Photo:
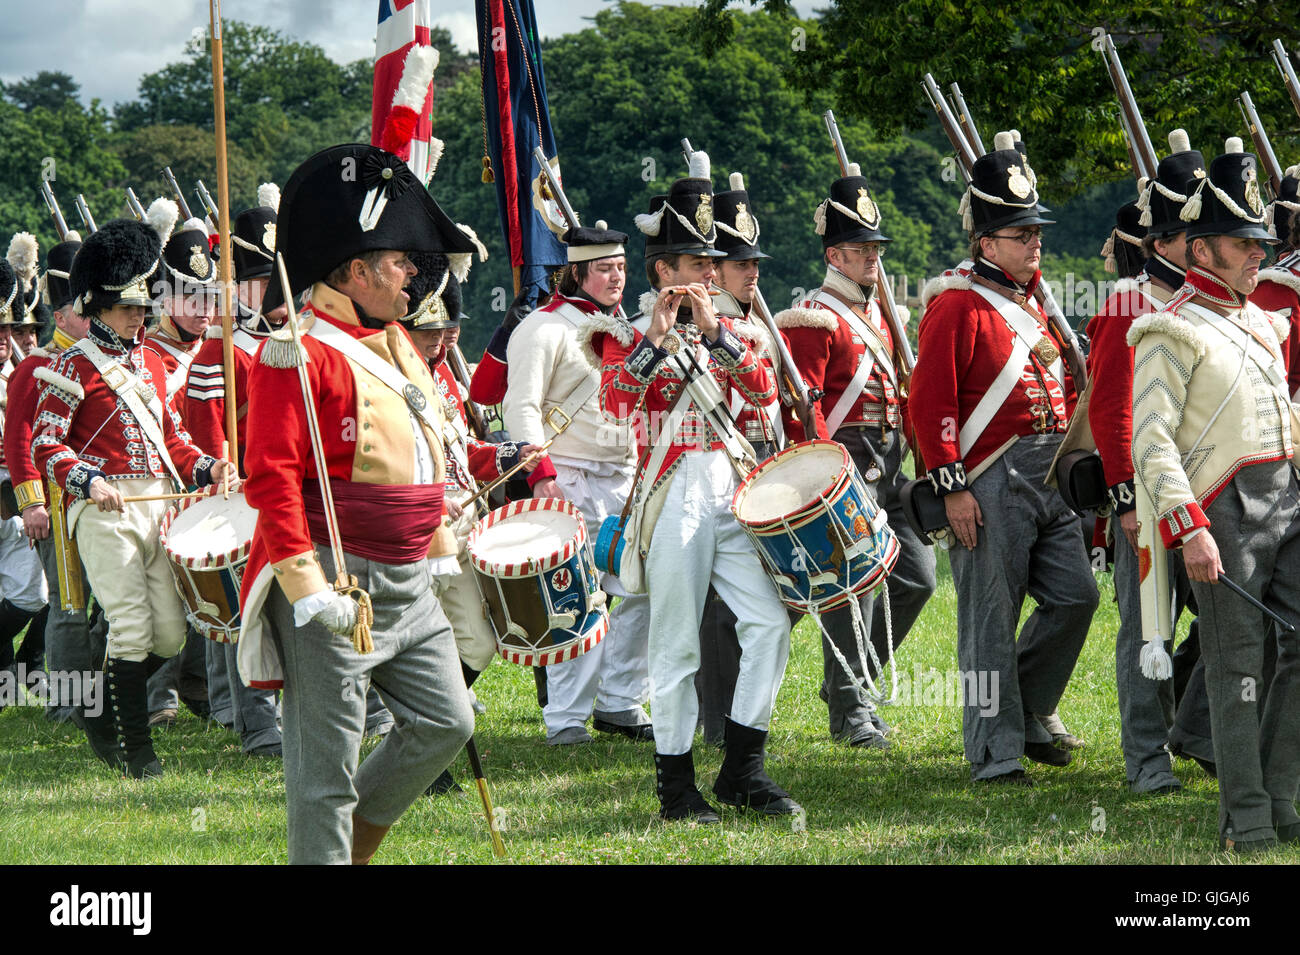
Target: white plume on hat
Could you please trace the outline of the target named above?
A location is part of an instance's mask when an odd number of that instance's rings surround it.
[[[731,190],[742,190],[745,188],[743,174],[739,172],[732,172],[729,177],[729,186]]]
[[[435,137],[431,137],[429,141],[429,160],[428,179],[431,180],[437,168],[445,147],[444,141]]]
[[[63,241],[66,242],[80,242],[82,241],[80,233],[75,230],[68,230],[65,234]]]
[[[152,228],[159,237],[161,242],[165,244],[170,236],[179,216],[179,210],[176,202],[163,196],[154,200],[147,209],[144,222]]]
[[[1169,133],[1168,140],[1171,152],[1176,153],[1185,152],[1191,149],[1189,136],[1184,129],[1178,128]]]
[[[1239,137],[1234,136],[1226,138],[1224,150],[1226,154],[1240,153],[1244,153],[1244,147],[1243,140]]]
[[[422,107],[438,64],[440,54],[436,47],[416,44],[410,48],[404,62],[402,75],[394,94],[392,102],[393,107],[405,106],[418,112]]]
[[[196,217],[191,216],[183,223],[179,231],[186,231],[195,230],[206,233],[207,228],[204,221]]]
[[[272,182],[266,182],[259,185],[257,189],[257,201],[259,206],[267,207],[278,213],[281,195],[280,189],[276,183]]]
[[[38,266],[38,250],[37,241],[33,235],[23,230],[14,234],[9,245],[6,258],[19,278],[21,285],[25,288],[37,274]]]
[[[688,165],[688,178],[703,179],[707,180],[711,179],[711,162],[707,153],[702,150],[695,150],[690,154]]]
[[[861,176],[861,166],[857,163],[848,163],[846,169],[846,177],[856,177]]]
[[[1016,138],[1013,131],[1001,131],[995,134],[994,141],[994,151],[1009,150],[1014,150]]]
[[[460,283],[466,283],[473,261],[473,253],[447,253],[450,270]],[[466,235],[475,246],[480,258],[480,262],[486,261],[488,257],[488,251],[470,226],[458,223],[457,227]]]

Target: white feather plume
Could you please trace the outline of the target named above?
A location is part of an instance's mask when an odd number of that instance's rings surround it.
[[[181,227],[181,231],[197,230],[206,233],[207,228],[204,221],[195,217],[191,217],[185,221]]]
[[[281,195],[280,189],[276,183],[272,182],[266,182],[259,185],[257,189],[257,201],[259,206],[270,208],[278,213],[278,209],[280,201]]]
[[[63,241],[68,242],[80,242],[82,241],[80,233],[75,230],[68,230]]]
[[[466,283],[473,263],[473,253],[448,253],[449,267],[459,283]],[[458,228],[467,236],[476,248],[481,262],[488,258],[488,251],[470,226],[462,224],[456,224]]]
[[[445,147],[444,141],[435,137],[431,137],[429,143],[429,156],[428,179],[431,180],[437,168]]]
[[[9,245],[6,258],[24,285],[28,284],[36,276],[38,268],[38,248],[36,238],[31,234],[23,230],[14,234]]]
[[[178,207],[176,202],[165,197],[157,197],[149,206],[145,215],[145,223],[153,229],[163,243],[166,243],[171,234],[179,215]]]
[[[861,176],[861,169],[859,163],[848,163],[846,174],[849,177],[854,177]]]
[[[409,50],[404,62],[402,76],[394,93],[392,107],[405,106],[418,113],[422,108],[439,61],[439,53],[435,47],[415,45]]]

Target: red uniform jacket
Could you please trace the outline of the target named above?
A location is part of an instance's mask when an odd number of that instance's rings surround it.
[[[35,347],[10,375],[7,386],[7,399],[4,416],[3,445],[3,462],[8,468],[20,511],[30,504],[45,504],[44,477],[37,469],[32,457],[33,425],[41,382],[34,376],[37,368],[48,368],[57,358],[58,352]]]
[[[1300,253],[1293,253],[1269,268],[1261,271],[1257,288],[1248,299],[1266,310],[1280,313],[1287,317],[1291,326],[1290,333],[1284,345],[1284,357],[1288,371],[1288,385],[1293,401],[1300,392],[1300,301]]]
[[[197,445],[214,454],[219,453],[226,438],[225,415],[225,384],[222,340],[219,326],[214,337],[211,329],[190,366],[184,395],[183,416],[187,429]],[[241,465],[246,445],[246,418],[248,406],[248,376],[256,351],[269,332],[252,332],[236,326],[233,337],[234,394],[237,408],[236,423]]]

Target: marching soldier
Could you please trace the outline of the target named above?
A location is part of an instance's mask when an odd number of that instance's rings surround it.
[[[926,397],[909,409],[930,481],[943,502],[957,545],[949,552],[958,595],[958,658],[967,681],[989,680],[992,700],[984,707],[968,693],[963,717],[965,754],[975,781],[1028,783],[1020,757],[1059,766],[1071,759],[1033,715],[1054,713],[1082,647],[1098,598],[1078,519],[1044,482],[1075,401],[1075,388],[1060,356],[1064,346],[1031,296],[1042,277],[1039,268],[1046,209],[1038,204],[1034,173],[1008,133],[997,134],[994,151],[977,159],[965,201],[973,267],[968,275],[952,274],[927,286],[912,392]],[[1017,640],[1016,629],[1026,593],[1038,603]]]
[[[1295,431],[1282,347],[1290,328],[1286,322],[1249,302],[1265,253],[1262,243],[1275,241],[1265,226],[1256,162],[1235,136],[1209,165],[1208,175],[1189,180],[1181,218],[1188,222],[1186,283],[1162,311],[1135,320],[1127,338],[1134,347],[1133,454],[1140,493],[1150,495],[1160,536],[1153,545],[1179,549],[1197,603],[1220,794],[1219,833],[1221,848],[1246,853],[1300,838],[1295,799],[1300,777],[1300,695],[1294,690],[1300,658],[1296,632],[1275,630],[1256,608],[1221,583],[1224,574],[1293,625],[1300,621],[1300,493],[1293,467]],[[1277,668],[1266,684],[1265,646],[1277,642]]]
[[[1251,301],[1268,311],[1275,311],[1287,315],[1291,324],[1291,331],[1287,339],[1288,383],[1294,400],[1300,397],[1300,214],[1300,165],[1287,168],[1279,193],[1271,205],[1271,228],[1279,243],[1276,262],[1269,268],[1261,270],[1257,287],[1250,297]]]
[[[823,394],[812,406],[820,438],[831,438],[847,447],[854,465],[886,512],[899,544],[899,560],[887,579],[888,618],[883,602],[870,595],[858,600],[865,634],[882,665],[906,636],[935,587],[935,557],[903,518],[899,495],[906,478],[900,469],[907,449],[903,432],[899,349],[876,301],[880,260],[890,239],[881,232],[881,215],[856,164],[849,165],[848,175],[833,182],[829,197],[820,204],[813,219],[823,244],[827,272],[823,285],[796,306],[775,317],[789,342],[791,353],[809,389]],[[851,609],[846,606],[823,615],[827,632],[823,634],[824,686],[832,738],[853,746],[885,748],[890,730],[864,693],[864,665],[874,678],[872,661],[861,659]],[[851,668],[847,673],[831,646],[831,641]],[[887,622],[892,617],[892,646]]]
[[[564,236],[569,261],[553,300],[524,319],[509,341],[507,353],[509,372],[503,408],[505,428],[515,438],[539,445],[554,437],[551,454],[556,474],[534,482],[534,495],[568,500],[582,513],[590,542],[594,543],[604,518],[620,513],[634,483],[636,457],[627,431],[609,427],[601,413],[599,372],[582,347],[588,333],[614,324],[626,279],[625,235],[598,221],[594,228],[572,227]],[[649,696],[646,643],[650,621],[650,600],[646,595],[628,593],[617,577],[603,575],[601,588],[621,600],[610,616],[609,631],[600,643],[573,659],[546,667],[547,702],[543,709],[548,745],[567,745],[592,741],[584,726],[590,716],[596,730],[642,741],[654,739],[652,724],[643,707]],[[556,428],[567,419],[572,423],[559,435]]]
[[[410,298],[402,288],[415,273],[408,251],[472,252],[474,248],[400,159],[375,147],[350,143],[325,149],[298,166],[283,190],[276,246],[284,256],[292,290],[306,290],[301,346],[286,328],[264,343],[250,374],[246,498],[260,513],[243,582],[239,674],[247,684],[282,688],[289,859],[293,863],[368,863],[391,825],[448,765],[473,732],[473,717],[450,626],[434,595],[428,555],[444,511],[443,414],[429,370],[400,324]],[[394,714],[395,726],[359,765],[367,689],[373,682]],[[330,588],[337,575],[332,543],[335,539],[373,614],[372,627],[354,596]]]
[[[237,297],[232,342],[237,441],[241,465],[246,446],[246,419],[248,407],[248,374],[258,348],[287,313],[283,303],[264,316],[262,307],[269,281],[280,282],[273,274],[279,189],[271,182],[258,186],[259,204],[237,214],[231,226],[231,254]],[[204,640],[210,705],[213,718],[240,734],[242,752],[254,756],[276,757],[282,754],[276,690],[246,686],[237,673],[237,646]],[[210,452],[219,451],[227,440],[225,413],[225,385],[222,329],[220,323],[213,323],[189,365],[182,405],[186,427],[197,445]]]
[[[740,673],[725,730],[726,756],[713,790],[722,803],[771,815],[801,812],[799,805],[766,775],[763,766],[767,729],[789,653],[789,625],[785,610],[752,545],[728,509],[747,453],[741,438],[713,410],[701,406],[686,385],[688,376],[720,403],[733,385],[760,408],[777,400],[774,382],[746,344],[715,311],[708,294],[715,272],[714,226],[708,156],[698,151],[691,156],[690,177],[673,183],[668,195],[653,197],[649,214],[637,216],[637,226],[646,236],[647,274],[653,284],[632,324],[612,319],[590,333],[590,348],[602,358],[601,407],[618,421],[640,426],[640,410],[657,425],[642,432],[648,460],[638,482],[647,482],[646,518],[625,546],[645,554],[644,574],[650,602],[649,654],[657,788],[662,819],[717,823],[720,818],[696,788],[692,751],[698,708],[694,679],[700,660],[699,627],[710,582],[737,616],[737,632],[741,647]]]
[[[152,300],[146,281],[155,268],[171,223],[151,209],[149,224],[115,219],[86,239],[73,263],[69,280],[76,310],[90,321],[88,336],[63,352],[53,370],[46,370],[36,412],[32,450],[36,466],[58,485],[68,506],[66,522],[75,537],[88,579],[109,621],[107,675],[109,707],[97,717],[84,713],[88,739],[97,755],[137,779],[160,775],[163,770],[153,750],[148,721],[146,684],[150,672],[179,650],[185,634],[185,614],[175,588],[172,572],[157,536],[167,503],[158,497],[192,484],[201,487],[230,477],[229,463],[204,454],[190,442],[166,396],[163,362],[142,344],[145,313]]]

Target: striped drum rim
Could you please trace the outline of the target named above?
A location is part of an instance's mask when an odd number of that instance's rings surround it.
[[[753,470],[738,487],[734,494],[730,509],[738,522],[744,527],[759,533],[770,531],[784,532],[784,523],[799,525],[807,518],[820,514],[822,498],[834,499],[851,479],[853,472],[853,464],[847,449],[837,442],[820,438],[791,445],[769,458]],[[818,496],[791,512],[776,518],[760,520],[747,520],[741,516],[741,508],[745,499],[757,480],[785,461],[818,449],[832,450],[838,453],[843,466],[826,487],[821,490]]]
[[[520,649],[504,646],[498,641],[498,653],[506,662],[532,667],[543,667],[556,663],[567,662],[585,653],[600,643],[609,629],[609,615],[602,610],[596,625],[579,637],[550,650],[541,651]]]
[[[170,533],[174,522],[181,514],[202,502],[210,500],[215,496],[222,493],[220,485],[213,485],[208,487],[202,495],[185,499],[167,510],[160,523],[159,532],[159,542],[170,560],[177,565],[196,570],[215,569],[236,565],[247,559],[251,546],[251,537],[234,549],[221,554],[210,554],[200,557],[181,557],[170,546]],[[230,501],[245,499],[242,491],[231,492]]]
[[[552,498],[534,498],[510,503],[493,511],[476,523],[470,533],[466,544],[471,564],[479,571],[487,576],[506,579],[532,576],[543,573],[568,562],[585,546],[587,538],[585,523],[579,510],[572,503]],[[541,558],[530,558],[522,562],[499,562],[479,554],[476,549],[484,533],[498,524],[515,516],[539,511],[557,511],[573,518],[577,526],[576,533],[569,537],[561,548]]]

